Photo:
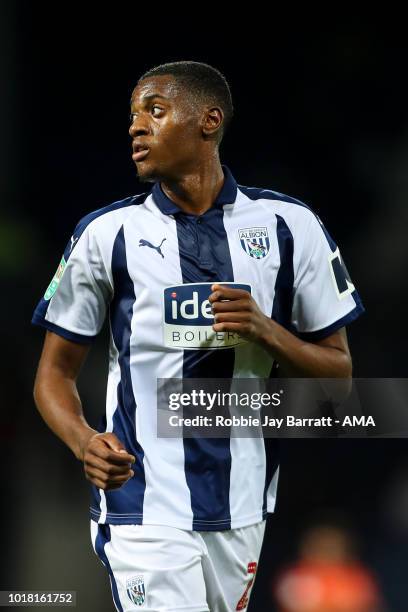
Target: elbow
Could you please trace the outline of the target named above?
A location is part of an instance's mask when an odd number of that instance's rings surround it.
[[[33,395],[34,403],[38,411],[40,411],[41,401],[42,396],[43,398],[44,382],[45,382],[42,375],[41,376],[41,372],[40,368],[37,372],[34,383],[33,388]]]
[[[353,369],[352,364],[352,360],[350,354],[344,353],[343,352],[342,366],[341,371],[342,369],[342,373],[341,377],[348,380],[351,385],[352,373]]]
[[[33,390],[33,397],[34,403],[38,410],[40,398],[40,394],[41,382],[37,373],[34,383]]]
[[[342,351],[341,353],[334,377],[333,378],[326,389],[331,400],[337,403],[343,403],[350,396],[352,389],[352,362],[350,354]]]
[[[332,373],[329,377],[337,379],[351,380],[353,368],[352,363],[352,359],[349,351],[338,349],[340,348],[333,348],[332,356],[335,357],[332,361],[330,369]]]

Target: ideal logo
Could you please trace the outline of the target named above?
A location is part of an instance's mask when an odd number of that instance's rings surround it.
[[[169,287],[164,290],[164,341],[166,346],[174,348],[207,349],[231,347],[247,342],[234,332],[215,332],[212,328],[214,320],[209,299],[212,283],[198,283],[196,284],[186,284]],[[246,290],[252,292],[249,285],[230,282],[220,282],[220,284]]]

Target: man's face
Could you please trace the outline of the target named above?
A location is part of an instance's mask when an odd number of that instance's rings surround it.
[[[142,182],[169,179],[177,180],[193,168],[197,161],[198,149],[202,137],[199,123],[200,117],[198,107],[187,100],[182,88],[177,83],[176,79],[170,75],[159,76],[146,78],[137,85],[132,94],[131,103],[131,111],[132,121],[129,131],[132,141],[133,153],[132,158],[135,163],[139,178]]]

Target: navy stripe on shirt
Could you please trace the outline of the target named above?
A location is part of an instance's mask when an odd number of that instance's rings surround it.
[[[191,438],[183,437],[186,481],[190,491],[193,516],[193,530],[222,530],[231,528],[230,502],[229,498],[230,486],[231,458],[229,432],[226,432],[226,438]],[[179,213],[175,215],[176,220],[180,260],[183,283],[213,282],[220,281],[230,282],[234,280],[232,264],[228,241],[223,221],[223,207],[213,207],[200,217]],[[232,379],[234,370],[235,348],[218,350],[184,350],[183,365],[183,378],[210,378],[214,377]]]
[[[132,521],[137,524],[142,524],[144,495],[146,487],[144,464],[144,452],[137,438],[135,424],[137,406],[134,395],[130,367],[130,342],[134,303],[136,299],[133,282],[128,271],[124,230],[123,225],[115,238],[112,255],[112,273],[114,285],[114,297],[110,305],[110,319],[113,339],[119,354],[118,359],[120,368],[121,378],[117,388],[117,407],[113,416],[113,433],[121,440],[127,451],[137,457],[133,468],[135,475],[120,488],[120,495],[114,490],[105,492],[108,518],[112,514],[131,515]]]
[[[293,260],[294,244],[293,236],[285,221],[280,215],[276,214],[277,224],[276,230],[280,256],[280,266],[276,277],[274,298],[272,312],[272,318],[287,329],[292,329],[291,321],[293,302],[293,294],[294,272]]]

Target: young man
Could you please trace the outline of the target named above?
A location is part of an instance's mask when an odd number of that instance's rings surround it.
[[[35,401],[45,421],[83,463],[86,477],[92,484],[91,529],[94,548],[109,572],[115,605],[118,610],[173,610],[217,612],[246,609],[254,579],[263,537],[266,512],[274,510],[278,473],[276,457],[269,457],[267,467],[263,439],[158,439],[156,430],[157,378],[268,377],[275,361],[291,376],[350,378],[351,362],[344,326],[362,313],[362,305],[342,263],[338,249],[312,211],[297,200],[272,191],[237,185],[229,169],[220,163],[218,148],[233,111],[229,87],[218,70],[198,62],[178,62],[156,67],[141,77],[131,97],[131,134],[134,160],[140,181],[154,183],[151,191],[116,202],[83,218],[73,233],[55,276],[35,312],[33,322],[46,327],[47,333],[35,385]],[[92,340],[100,331],[108,309],[111,329],[110,360],[105,421],[99,433],[89,427],[83,414],[75,382]],[[198,308],[187,309],[186,300],[196,301]],[[234,287],[231,283],[249,286],[251,290]],[[206,340],[196,330],[207,329]]]

